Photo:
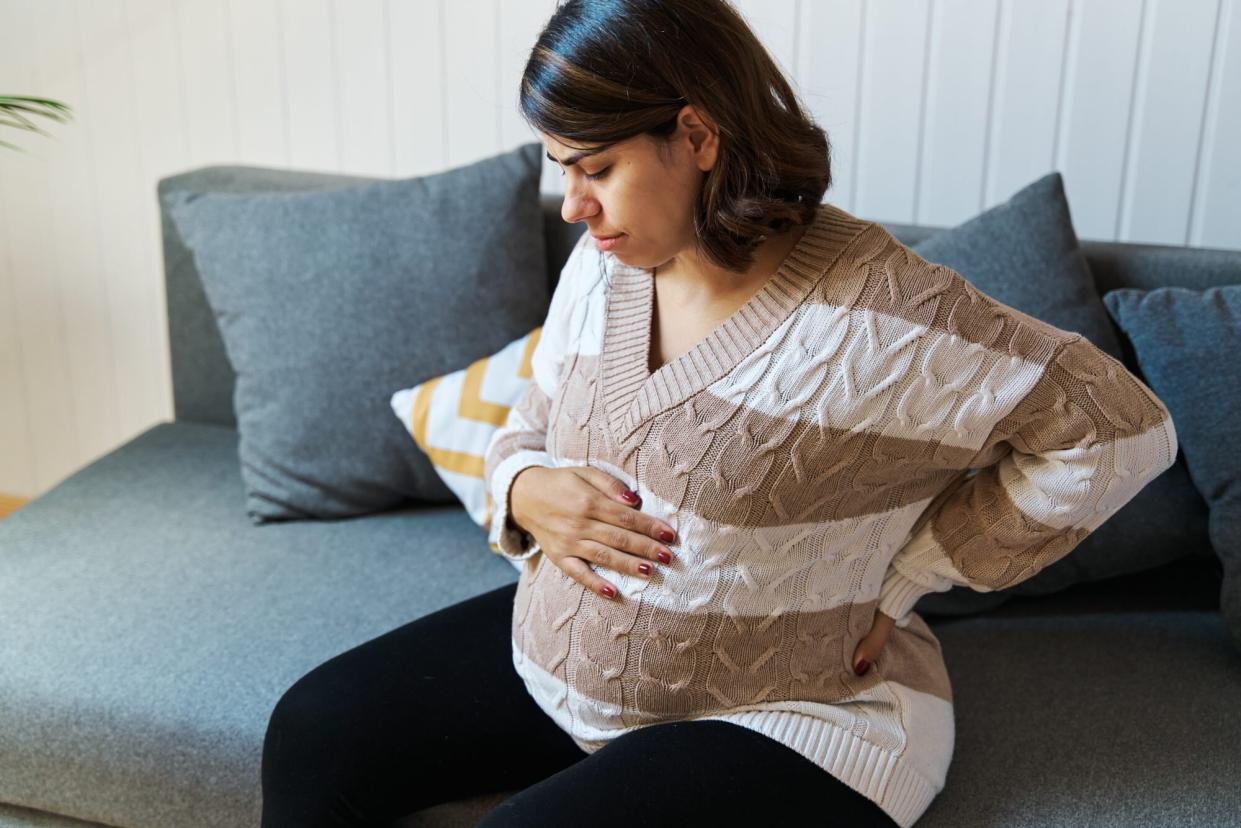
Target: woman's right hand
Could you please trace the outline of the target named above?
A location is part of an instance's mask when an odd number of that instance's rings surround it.
[[[545,556],[570,577],[598,594],[613,598],[620,594],[616,587],[597,575],[588,565],[587,560],[609,569],[649,579],[656,563],[669,564],[673,553],[663,544],[676,542],[674,527],[640,512],[638,497],[631,504],[622,494],[630,492],[621,481],[601,470],[590,466],[552,468],[543,466],[532,466],[518,472],[510,487],[510,517],[514,524],[535,538]]]

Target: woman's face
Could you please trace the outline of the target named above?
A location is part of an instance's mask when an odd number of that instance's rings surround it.
[[[560,165],[566,184],[561,216],[569,223],[584,222],[593,236],[623,235],[613,247],[605,248],[625,264],[648,269],[668,263],[675,258],[694,255],[693,209],[707,172],[715,162],[718,134],[700,117],[692,105],[686,105],[679,114],[677,128],[662,157],[653,138],[643,135],[613,145],[595,154],[581,155],[587,147],[570,147],[545,132],[540,134],[550,159]]]

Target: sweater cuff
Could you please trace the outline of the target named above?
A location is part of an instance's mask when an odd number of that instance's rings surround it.
[[[510,513],[512,484],[518,473],[533,466],[556,467],[548,452],[530,450],[517,452],[508,457],[497,466],[493,475],[491,492],[493,508],[489,526],[489,545],[492,551],[516,562],[527,560],[542,550],[533,537],[512,523]]]
[[[890,565],[886,572],[880,591],[877,610],[895,619],[899,620],[912,610],[917,601],[925,594],[934,590],[910,579],[901,573],[894,565]]]

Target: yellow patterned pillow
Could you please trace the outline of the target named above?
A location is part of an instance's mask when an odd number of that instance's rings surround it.
[[[519,400],[532,378],[531,358],[542,330],[540,325],[489,357],[481,358],[463,369],[429,379],[411,388],[396,391],[390,399],[391,407],[447,486],[461,500],[471,519],[488,531],[494,505],[484,477],[485,452],[495,431],[504,423],[510,410]],[[520,562],[513,562],[518,571],[524,565]]]

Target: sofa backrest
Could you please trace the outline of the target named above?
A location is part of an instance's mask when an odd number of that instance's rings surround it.
[[[234,375],[192,257],[178,234],[168,212],[166,196],[174,191],[217,192],[293,191],[328,189],[379,180],[375,178],[289,169],[236,165],[210,165],[166,177],[157,182],[161,216],[175,420],[236,426],[233,404]],[[1124,243],[1083,241],[1083,247],[1100,294],[1121,287],[1151,288],[1176,285],[1194,289],[1241,282],[1241,251]],[[564,222],[560,215],[561,195],[542,194],[548,282],[553,289],[571,248],[585,228]],[[884,223],[885,227],[902,242],[910,246],[941,229],[926,226]],[[1137,373],[1124,337],[1120,335],[1129,367]]]

